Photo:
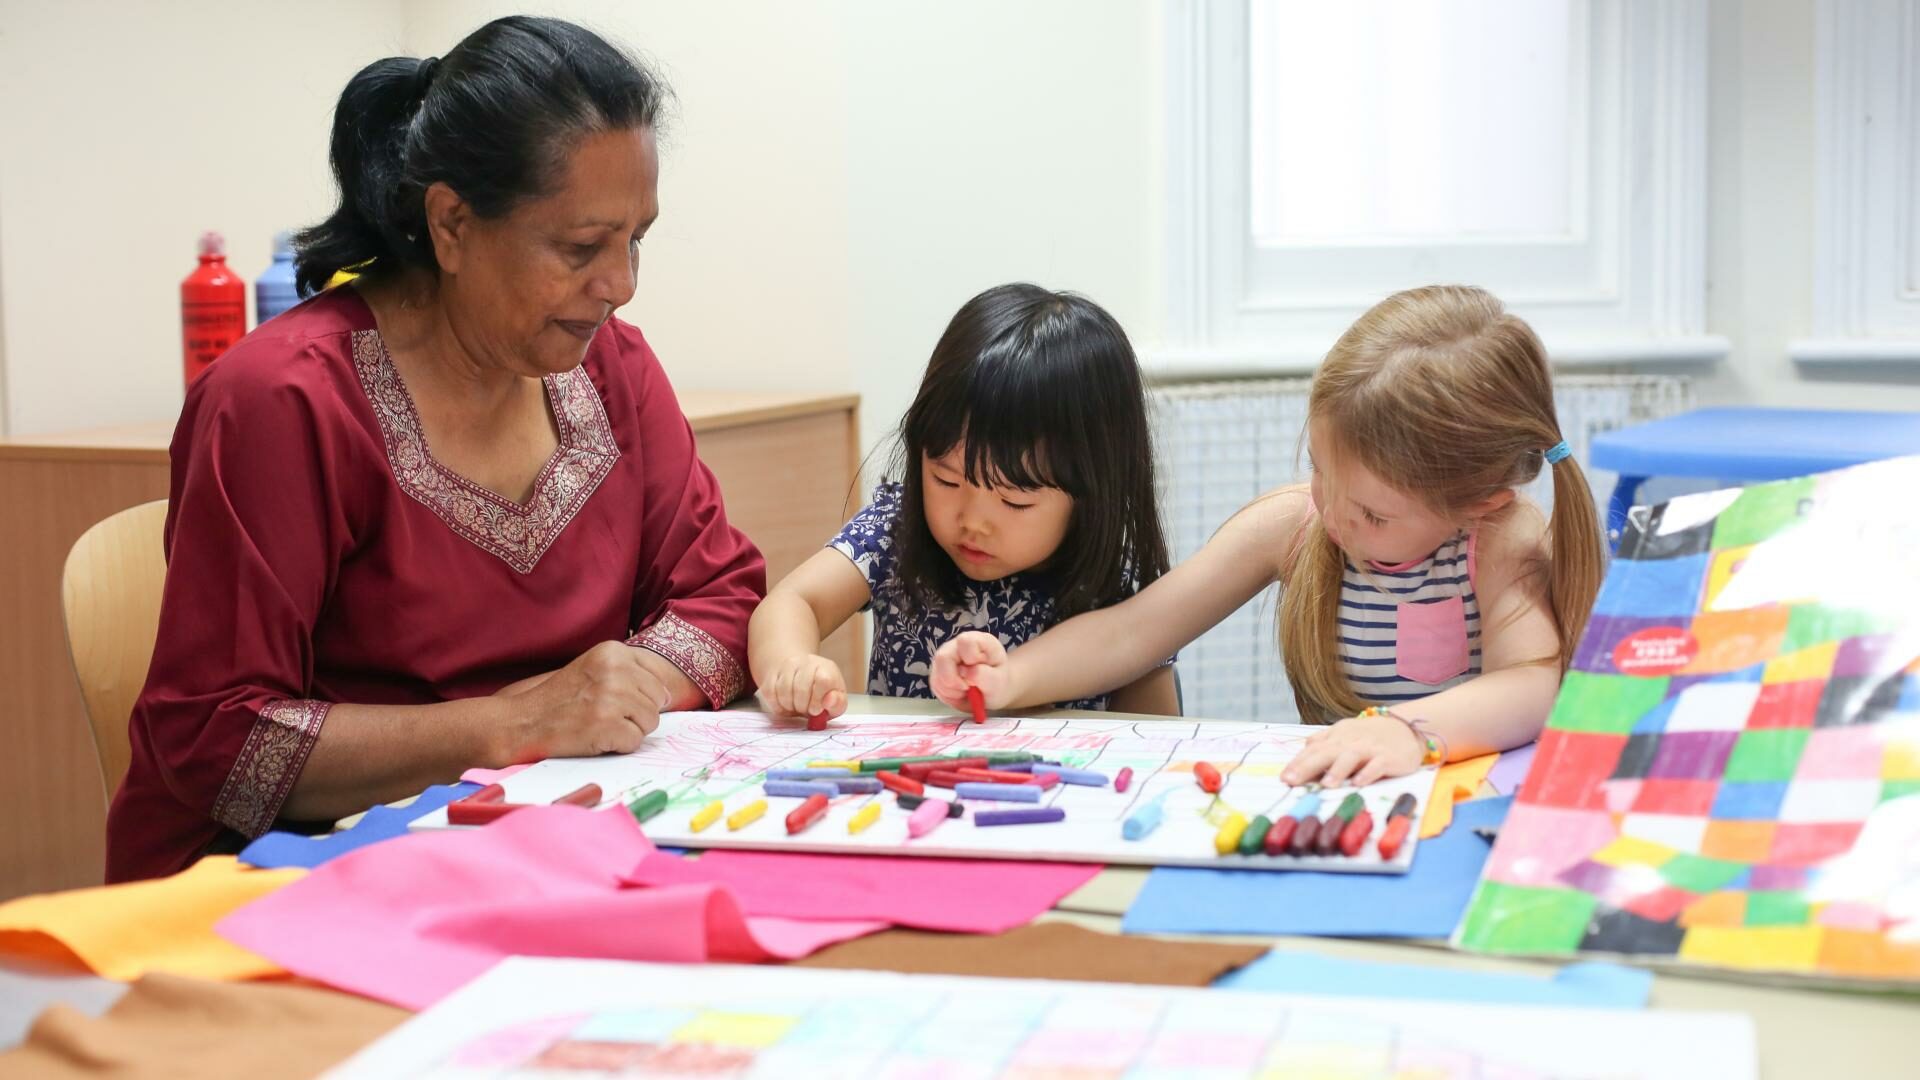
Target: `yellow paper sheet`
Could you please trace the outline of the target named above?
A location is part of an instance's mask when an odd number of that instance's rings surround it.
[[[1476,794],[1500,755],[1496,753],[1448,764],[1440,768],[1432,795],[1428,801],[1421,822],[1419,835],[1422,839],[1439,835],[1451,823],[1454,803],[1459,800],[1471,798]]]
[[[303,869],[259,870],[241,866],[232,856],[214,856],[170,878],[23,897],[0,905],[0,954],[46,958],[64,947],[97,975],[128,982],[152,971],[211,979],[248,979],[286,974],[280,967],[217,936],[212,927],[227,914],[306,875]]]

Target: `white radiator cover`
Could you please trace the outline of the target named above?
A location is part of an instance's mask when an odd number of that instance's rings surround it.
[[[1225,520],[1258,494],[1305,477],[1303,435],[1309,378],[1163,384],[1150,388],[1161,507],[1172,559],[1176,564],[1193,555]],[[1274,588],[1268,590],[1180,652],[1178,667],[1186,716],[1297,723],[1298,715],[1277,647]],[[1561,427],[1576,457],[1586,467],[1590,440],[1598,433],[1684,411],[1691,406],[1691,384],[1685,377],[1642,375],[1581,375],[1556,378],[1556,403]],[[1615,476],[1588,470],[1598,506],[1604,508]],[[1543,475],[1527,493],[1544,507],[1550,505],[1550,479]]]

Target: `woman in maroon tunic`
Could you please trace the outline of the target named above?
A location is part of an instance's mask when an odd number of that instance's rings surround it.
[[[720,494],[658,362],[639,331],[611,315],[633,295],[636,248],[658,212],[655,125],[666,90],[651,74],[591,32],[557,20],[514,17],[487,24],[440,60],[382,59],[351,80],[336,110],[331,154],[342,197],[337,212],[299,238],[299,276],[311,286],[350,266],[363,274],[256,329],[191,388],[175,436],[166,544],[169,562],[157,649],[130,724],[133,763],[109,813],[109,881],[165,875],[281,823],[325,822],[481,766],[634,749],[665,709],[723,705],[744,691],[747,619],[765,589],[762,557],[725,519]]]

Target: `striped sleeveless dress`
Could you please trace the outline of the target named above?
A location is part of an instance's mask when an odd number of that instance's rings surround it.
[[[1342,668],[1359,698],[1384,708],[1422,698],[1464,682],[1481,672],[1480,617],[1474,588],[1475,538],[1464,532],[1451,539],[1425,559],[1396,567],[1372,563],[1363,569],[1350,559],[1345,562],[1338,612],[1338,656]]]

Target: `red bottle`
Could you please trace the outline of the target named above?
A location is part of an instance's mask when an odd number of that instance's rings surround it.
[[[225,265],[224,239],[220,233],[210,231],[201,236],[199,246],[199,267],[182,282],[181,291],[185,382],[190,385],[208,366],[246,333],[245,283]]]

